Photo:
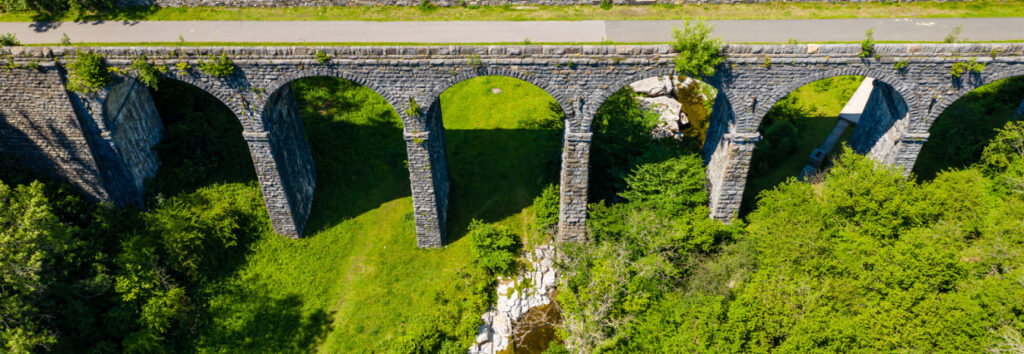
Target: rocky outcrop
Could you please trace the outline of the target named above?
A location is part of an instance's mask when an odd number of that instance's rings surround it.
[[[484,324],[480,326],[475,343],[469,348],[469,353],[492,354],[508,348],[513,333],[514,323],[518,320],[532,308],[542,306],[551,302],[549,295],[556,285],[557,274],[554,267],[555,253],[553,245],[543,245],[526,254],[529,265],[528,270],[513,278],[500,278],[496,289],[498,296],[497,304],[482,316]]]
[[[646,110],[652,110],[660,115],[657,127],[651,132],[655,138],[672,137],[678,138],[682,137],[682,130],[690,123],[687,115],[684,111],[679,92],[700,92],[700,90],[693,90],[693,85],[699,85],[699,82],[687,77],[659,76],[638,81],[628,85],[633,91],[640,94],[638,98],[642,108]],[[699,97],[695,98],[701,101],[708,100],[701,92]]]

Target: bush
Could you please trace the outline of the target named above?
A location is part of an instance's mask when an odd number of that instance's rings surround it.
[[[875,43],[873,36],[874,30],[875,29],[871,28],[866,31],[866,37],[861,43],[861,51],[859,54],[859,58],[865,58],[870,56],[875,52],[873,47]]]
[[[722,40],[717,38],[709,38],[713,27],[702,21],[694,21],[686,20],[683,29],[673,28],[673,47],[678,53],[674,63],[677,74],[698,77],[706,77],[715,75],[716,66],[723,61],[721,54]]]
[[[955,78],[960,78],[963,74],[967,72],[980,73],[986,68],[986,64],[977,62],[976,58],[972,57],[966,62],[960,62],[954,63],[951,67],[951,75]]]
[[[664,215],[677,215],[685,212],[689,209],[702,206],[707,202],[708,196],[705,186],[705,177],[703,161],[699,156],[692,154],[679,157],[671,158],[661,162],[640,165],[626,180],[628,186],[621,196],[629,201],[631,206],[642,209],[652,210]]]
[[[107,86],[110,80],[110,76],[103,56],[93,52],[82,52],[67,66],[68,72],[68,78],[67,89],[74,92],[85,93],[94,93]]]
[[[162,73],[166,71],[166,66],[162,69],[151,64],[147,61],[147,57],[145,55],[141,55],[132,61],[130,68],[136,72],[138,80],[154,90],[158,90],[158,85]]]
[[[21,44],[16,38],[13,33],[4,33],[0,35],[0,46],[20,46]]]
[[[533,202],[534,213],[536,218],[535,222],[539,230],[550,235],[556,235],[558,231],[559,214],[560,206],[560,189],[558,185],[553,184],[548,186],[542,191],[541,195],[535,198]]]
[[[321,50],[317,50],[315,53],[315,58],[319,64],[324,64],[332,58],[327,54]]]
[[[236,68],[232,61],[223,52],[219,58],[212,55],[209,56],[210,61],[200,61],[198,65],[200,69],[207,74],[219,78],[223,78],[232,74]]]
[[[909,66],[909,62],[907,59],[903,59],[898,61],[893,64],[893,68],[898,71],[902,71],[903,70]]]
[[[493,274],[502,275],[511,275],[515,269],[515,263],[522,245],[517,235],[507,228],[486,223],[474,219],[469,226],[468,235],[471,241],[474,260],[478,266]]]
[[[0,0],[0,9],[7,12],[14,11],[30,11],[35,12],[37,16],[46,19],[63,16],[66,14],[73,14],[76,19],[82,19],[88,14],[100,12],[115,8],[115,0]]]
[[[606,10],[610,10],[613,6],[613,4],[611,0],[602,0],[599,6],[601,9]]]

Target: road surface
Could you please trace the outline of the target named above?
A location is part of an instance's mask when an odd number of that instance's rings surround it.
[[[22,43],[58,43],[65,33],[75,42],[177,42],[180,37],[189,42],[383,42],[464,43],[522,42],[527,39],[533,42],[600,42],[606,40],[617,42],[668,42],[673,26],[681,26],[682,21],[662,20],[639,21],[510,21],[476,22],[466,21],[430,22],[301,21],[124,21],[41,23],[0,23],[0,33],[13,32]],[[714,34],[729,42],[786,42],[792,39],[800,42],[861,41],[867,28],[875,28],[875,40],[912,41],[941,41],[955,26],[962,26],[961,39],[980,41],[1024,40],[1024,17],[1007,18],[883,19],[767,20],[727,20],[709,21],[715,28]]]

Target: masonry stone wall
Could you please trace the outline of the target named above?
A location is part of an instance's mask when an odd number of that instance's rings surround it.
[[[135,190],[142,195],[145,179],[155,176],[160,163],[158,154],[152,148],[163,139],[164,129],[161,118],[146,86],[136,80],[129,79],[112,86],[104,101],[103,119],[108,131],[105,132],[116,148],[119,158],[124,164]]]
[[[250,147],[257,173],[275,232],[294,238],[301,237],[303,233],[303,227],[311,209],[316,180],[315,167],[307,141],[296,101],[290,85],[285,85],[272,94],[268,100],[262,115],[265,131],[243,133]]]
[[[167,77],[187,82],[215,96],[235,113],[243,127],[276,231],[293,236],[300,236],[316,180],[313,165],[297,119],[291,118],[295,99],[282,91],[292,80],[313,76],[337,77],[360,83],[377,92],[398,111],[404,126],[419,245],[433,248],[444,244],[449,183],[443,129],[435,109],[441,93],[456,83],[479,76],[502,75],[528,81],[549,93],[566,114],[563,155],[560,239],[577,240],[585,238],[586,196],[593,115],[606,98],[634,81],[674,73],[674,53],[669,45],[571,46],[406,46],[364,47],[142,47],[91,48],[31,47],[0,49],[0,55],[11,55],[16,63],[57,61],[63,65],[78,50],[95,50],[105,55],[110,66],[127,67],[132,59],[143,54],[160,65],[168,65]],[[904,102],[906,113],[891,126],[874,128],[885,132],[867,152],[884,162],[910,166],[936,117],[952,102],[978,86],[1003,78],[1024,75],[1024,43],[1003,44],[876,44],[872,56],[860,58],[860,45],[728,45],[723,48],[727,59],[707,81],[718,90],[704,150],[713,217],[726,220],[735,213],[742,198],[754,145],[759,139],[758,128],[766,112],[782,97],[804,85],[820,79],[845,75],[869,76],[890,87],[886,102]],[[8,119],[22,105],[27,113],[22,121],[45,122],[47,114],[36,96],[18,94],[23,89],[44,94],[66,109],[74,97],[64,92],[55,69],[46,66],[38,73],[18,69],[1,92],[0,105]],[[238,69],[227,78],[215,78],[196,69],[197,62],[222,53],[231,58]],[[985,71],[954,79],[950,74],[951,65],[971,58],[986,64]],[[77,156],[96,157],[82,144],[65,146]],[[54,160],[39,166],[64,171],[69,164]],[[331,58],[322,64],[315,59],[318,50]],[[904,59],[910,64],[898,71],[893,64]],[[192,66],[184,72],[175,66],[182,61]],[[47,140],[34,136],[20,141]],[[766,56],[773,64],[764,67]]]
[[[194,7],[209,6],[246,7],[305,7],[328,6],[419,6],[423,0],[116,0],[120,6]],[[429,0],[432,4],[443,7],[466,6],[500,6],[504,5],[523,6],[536,6],[545,5],[558,6],[581,5],[599,5],[601,0]],[[611,0],[612,4],[621,5],[687,4],[719,4],[780,2],[776,0]],[[886,0],[790,0],[781,2],[811,2],[834,3],[848,2],[852,3],[869,2],[890,2]],[[936,0],[902,0],[902,2],[913,1],[938,1]],[[967,1],[965,0],[945,0],[949,1]]]
[[[0,71],[0,151],[14,158],[15,162],[26,170],[37,172],[68,183],[79,188],[92,201],[107,201],[111,199],[108,193],[92,148],[66,91],[57,65],[38,62],[39,69],[23,68]]]
[[[908,115],[908,108],[902,97],[890,85],[877,81],[873,81],[874,86],[856,127],[850,139],[850,147],[859,154],[866,154],[879,161],[891,164],[896,164],[908,174],[913,166],[913,161],[907,161],[896,156],[900,146],[900,139],[904,133],[909,122]]]

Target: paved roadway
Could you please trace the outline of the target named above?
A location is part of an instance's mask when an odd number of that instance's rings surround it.
[[[505,21],[483,22],[460,21],[440,22],[295,21],[184,21],[21,23],[0,23],[0,33],[12,32],[24,43],[57,43],[66,32],[74,42],[177,42],[180,36],[191,42],[402,42],[447,43],[521,42],[525,39],[535,42],[598,42],[605,40],[620,42],[665,42],[669,40],[672,27],[681,25],[682,21],[664,20],[644,21]],[[882,19],[768,20],[730,20],[708,21],[715,26],[715,34],[729,42],[785,42],[792,38],[800,42],[855,41],[863,40],[865,30],[874,27],[876,40],[923,41],[940,41],[956,26],[962,26],[961,38],[979,41],[1024,40],[1024,17],[1006,18]]]

